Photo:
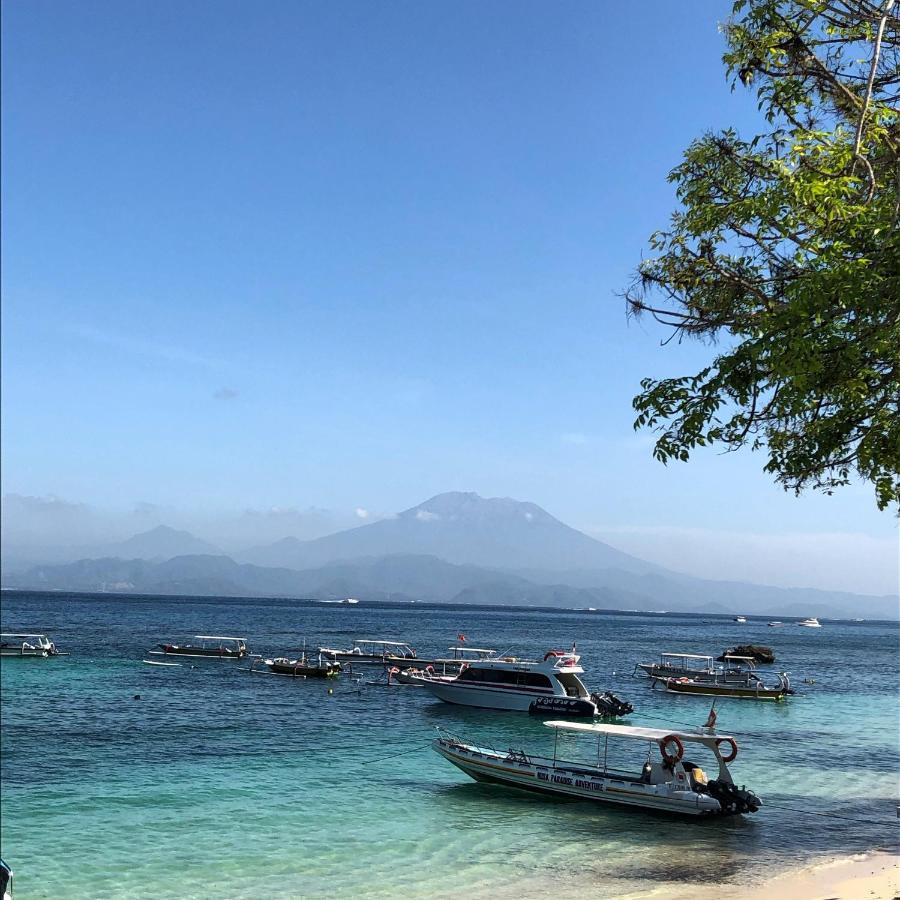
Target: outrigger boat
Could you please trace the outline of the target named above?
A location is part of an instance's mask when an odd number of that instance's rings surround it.
[[[573,799],[594,801],[691,816],[712,816],[756,812],[762,804],[753,792],[736,786],[727,765],[737,756],[738,746],[733,737],[717,734],[710,729],[698,729],[697,733],[607,724],[584,724],[550,720],[546,725],[555,729],[553,758],[531,754],[521,749],[497,750],[489,746],[472,744],[440,728],[432,749],[475,780]],[[561,760],[559,755],[559,731],[596,736],[596,764]],[[609,738],[648,744],[643,767],[626,772],[609,766]],[[683,758],[686,745],[701,747],[713,753],[718,770],[717,777],[711,780],[699,765]],[[729,753],[722,755],[723,744]]]
[[[390,665],[402,668],[421,665],[430,661],[419,660],[415,650],[404,642],[364,639],[355,641],[352,649],[344,650],[320,647],[316,651],[331,660],[356,664],[367,664]]]
[[[422,681],[426,679],[450,680],[474,662],[494,658],[498,652],[494,649],[480,648],[456,645],[448,648],[453,656],[444,658],[438,658],[420,667],[411,667],[402,669],[396,666],[388,667],[388,680],[403,684],[421,685]]]
[[[0,637],[0,657],[37,658],[45,658],[70,655],[58,650],[55,645],[45,634],[25,634],[3,633]]]
[[[526,711],[535,714],[560,714],[590,717],[601,715],[622,716],[634,711],[632,705],[608,693],[590,693],[578,676],[584,672],[578,655],[573,651],[549,650],[542,660],[530,660],[507,656],[489,658],[471,663],[455,677],[424,676],[420,683],[435,696],[448,703],[494,709]]]
[[[767,700],[781,701],[793,693],[787,673],[777,674],[778,681],[777,685],[766,685],[761,678],[752,671],[747,671],[745,681],[708,680],[684,677],[653,677],[652,688],[661,688],[671,693],[688,694],[709,697],[728,697],[742,699]]]
[[[162,642],[156,646],[160,649],[149,650],[147,655],[175,656],[193,658],[206,658],[226,660],[239,660],[245,658],[248,654],[246,643],[247,638],[239,637],[198,635],[191,640],[199,643],[171,644]]]
[[[648,677],[661,679],[685,677],[699,681],[732,682],[742,683],[748,680],[748,674],[755,669],[755,661],[752,656],[723,655],[723,666],[716,665],[713,657],[696,654],[673,652],[662,652],[658,662],[637,664],[633,674],[637,675],[639,670],[643,671]]]
[[[284,657],[264,659],[263,663],[267,668],[270,674],[281,675],[293,677],[309,677],[322,678],[337,677],[341,671],[341,663],[325,660],[320,653],[318,660],[311,660],[304,654],[298,659],[289,659]]]

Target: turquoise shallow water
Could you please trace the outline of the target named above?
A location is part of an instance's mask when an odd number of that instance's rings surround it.
[[[3,593],[1,622],[4,631],[43,631],[74,655],[45,661],[4,660],[0,669],[2,807],[0,849],[16,872],[17,897],[397,897],[539,897],[563,888],[573,897],[639,896],[668,881],[757,879],[784,865],[828,853],[898,845],[898,627],[889,623],[828,623],[820,630],[766,627],[764,619],[741,626],[721,617],[657,616],[417,605],[339,606],[288,601],[81,597]],[[553,733],[528,715],[449,707],[419,689],[248,676],[233,663],[200,662],[194,669],[149,667],[140,662],[155,641],[198,633],[247,634],[252,649],[266,654],[297,649],[305,635],[310,646],[346,644],[356,637],[407,639],[424,656],[444,651],[462,630],[474,645],[529,654],[578,642],[591,688],[610,688],[636,705],[630,723],[658,726],[702,723],[709,706],[704,699],[659,694],[631,675],[635,663],[665,650],[716,652],[742,639],[771,644],[801,693],[784,704],[719,701],[719,728],[738,734],[742,752],[732,769],[766,804],[757,816],[698,823],[545,798],[474,783],[427,748],[437,726],[502,747],[549,750]],[[872,820],[872,824],[811,814],[828,813]]]

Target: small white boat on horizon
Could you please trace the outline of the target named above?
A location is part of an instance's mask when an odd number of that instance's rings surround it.
[[[816,628],[822,628],[821,624],[816,617],[811,617],[804,620],[797,622],[796,624],[801,627]]]
[[[744,616],[737,616],[733,618],[736,623],[746,623],[748,619]]]

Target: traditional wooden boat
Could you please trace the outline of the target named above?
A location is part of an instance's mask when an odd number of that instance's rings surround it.
[[[285,657],[264,659],[263,663],[271,674],[295,677],[303,677],[324,678],[337,677],[341,671],[341,663],[326,660],[320,655],[317,660],[309,659],[305,654],[298,658],[290,659]]]
[[[45,634],[28,634],[2,633],[0,637],[0,657],[5,658],[11,657],[22,658],[46,658],[69,655],[58,650],[53,642]]]
[[[538,756],[521,749],[498,750],[483,744],[473,744],[439,728],[433,749],[475,780],[557,796],[691,816],[714,816],[755,812],[762,804],[753,792],[736,786],[727,765],[737,756],[738,746],[734,738],[705,729],[689,732],[604,724],[585,724],[551,720],[545,724],[555,729],[553,757]],[[559,756],[559,735],[560,731],[596,737],[596,761],[586,762],[562,760]],[[609,739],[644,743],[647,748],[642,767],[627,771],[612,767],[609,762]],[[712,781],[700,766],[683,758],[687,745],[712,752],[718,772]]]
[[[685,677],[699,681],[728,682],[732,681],[742,683],[747,681],[748,674],[755,669],[755,660],[750,656],[723,654],[723,665],[716,665],[713,656],[676,652],[662,652],[658,662],[640,663],[635,667],[634,674],[642,671],[651,678],[665,679]]]
[[[157,645],[158,649],[149,650],[147,655],[154,655],[226,660],[237,660],[244,659],[248,654],[246,638],[240,637],[197,635],[192,638],[190,642],[182,644],[161,643]]]
[[[793,693],[787,673],[780,673],[777,677],[778,683],[774,685],[766,685],[761,678],[753,673],[748,673],[747,679],[743,682],[706,680],[684,677],[653,678],[653,688],[660,688],[672,693],[685,694],[709,697],[724,697],[742,699],[781,701]]]
[[[317,652],[327,659],[354,664],[371,664],[393,666],[401,668],[423,665],[431,661],[419,659],[414,649],[405,642],[364,639],[355,641],[352,648],[343,650],[324,647],[317,648]]]

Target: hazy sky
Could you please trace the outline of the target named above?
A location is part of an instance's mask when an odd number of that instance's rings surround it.
[[[226,510],[323,507],[349,517],[358,508],[389,514],[447,489],[534,500],[565,521],[632,551],[703,574],[753,576],[756,580],[886,592],[897,587],[896,520],[875,510],[870,489],[859,485],[829,497],[787,495],[761,472],[764,456],[701,454],[691,463],[664,468],[649,457],[650,438],[632,433],[630,401],[642,376],[693,373],[713,351],[701,345],[659,347],[660,330],[627,321],[620,296],[654,229],[664,226],[675,202],[665,177],[692,136],[730,124],[750,133],[757,117],[753,97],[725,84],[717,25],[731,3],[382,2],[51,2],[9,0],[3,15],[3,490],[125,510],[146,502],[210,520]]]

